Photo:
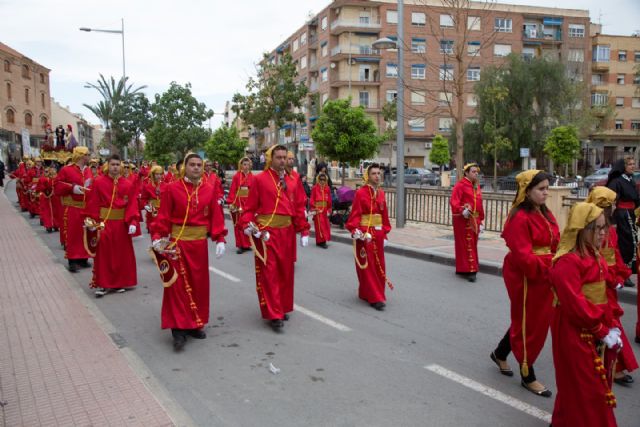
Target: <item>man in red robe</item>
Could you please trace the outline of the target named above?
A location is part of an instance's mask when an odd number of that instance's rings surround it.
[[[161,192],[164,188],[165,185],[163,181],[163,170],[161,166],[155,165],[151,167],[149,174],[149,179],[145,181],[142,187],[141,199],[143,207],[146,212],[145,220],[147,225],[147,229],[150,234],[153,234],[154,224],[158,214],[161,200]]]
[[[251,160],[244,156],[238,163],[239,169],[233,177],[228,195],[226,201],[229,206],[231,216],[234,227],[235,242],[238,255],[251,250],[251,246],[249,236],[245,235],[240,223],[239,218],[244,211],[247,198],[255,177],[251,172]]]
[[[380,187],[381,172],[379,164],[373,163],[368,167],[364,176],[365,184],[356,191],[350,215],[345,226],[352,234],[354,241],[354,253],[357,275],[359,283],[359,298],[366,300],[375,310],[382,311],[386,305],[385,288],[387,284],[392,288],[391,284],[386,275],[384,252],[384,247],[387,243],[387,235],[391,230],[384,193]]]
[[[25,196],[25,190],[22,183],[23,178],[26,176],[27,170],[27,164],[29,160],[28,156],[24,156],[22,161],[19,164],[17,168],[14,172],[10,174],[10,178],[15,179],[16,181],[16,192],[18,199],[19,206],[21,207],[21,211],[27,211],[27,208]]]
[[[163,329],[172,329],[174,349],[178,351],[184,347],[188,335],[199,340],[207,337],[203,329],[209,318],[209,270],[207,234],[216,242],[216,256],[221,257],[225,251],[225,238],[227,231],[225,227],[223,214],[212,186],[202,180],[203,160],[198,154],[190,153],[185,157],[184,177],[167,185],[161,195],[161,204],[152,235],[154,250],[168,255],[167,261],[171,263],[177,274],[174,281],[165,284],[161,316]]]
[[[464,166],[464,177],[455,184],[450,199],[450,204],[452,211],[455,248],[456,274],[466,276],[468,281],[475,282],[478,269],[478,238],[483,229],[484,211],[482,201],[481,191],[478,180],[479,168],[477,164],[471,163]]]
[[[313,217],[315,232],[316,245],[325,249],[328,248],[327,242],[331,240],[331,230],[328,216],[331,214],[332,206],[331,193],[328,184],[328,178],[326,174],[320,173],[317,177],[317,182],[311,190],[310,203],[310,213]]]
[[[86,268],[90,267],[88,260],[90,256],[84,245],[84,211],[86,207],[86,198],[89,190],[85,183],[91,179],[90,170],[86,166],[89,160],[87,147],[80,146],[73,149],[72,162],[61,169],[57,177],[54,188],[55,195],[62,197],[63,215],[63,230],[65,238],[65,257],[68,261],[68,268],[70,272],[77,272],[79,268]]]
[[[44,170],[41,157],[34,158],[34,166],[29,169],[25,179],[24,177],[23,183],[28,195],[28,208],[31,219],[38,215],[40,210],[39,195],[37,189],[37,185],[41,177],[44,177]]]
[[[283,320],[288,320],[288,313],[293,311],[294,299],[294,262],[295,233],[301,232],[301,246],[308,246],[309,225],[305,215],[305,195],[300,180],[286,172],[287,149],[281,145],[275,145],[269,149],[264,171],[256,176],[245,205],[245,209],[240,218],[241,225],[245,233],[251,237],[255,253],[256,286],[262,318],[269,321],[274,331],[280,332],[284,325]]]
[[[39,201],[40,205],[39,209],[41,221],[48,233],[50,233],[58,229],[57,220],[53,210],[58,207],[54,207],[54,200],[55,198],[53,192],[54,178],[56,174],[55,169],[56,168],[50,167],[45,169],[45,176],[40,178],[35,189],[39,194]]]
[[[96,288],[95,295],[99,298],[113,291],[120,293],[129,288],[133,288],[137,283],[136,260],[131,237],[139,226],[135,188],[131,182],[121,177],[121,161],[119,156],[113,154],[108,161],[108,174],[96,178],[87,197],[86,217],[92,219],[100,230],[94,261],[93,276],[91,287]],[[90,230],[95,231],[96,226],[86,225]]]

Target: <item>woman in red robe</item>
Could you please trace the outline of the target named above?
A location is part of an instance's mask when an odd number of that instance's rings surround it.
[[[41,177],[44,177],[44,168],[42,165],[42,158],[36,157],[34,166],[30,168],[24,181],[24,185],[28,193],[28,209],[30,213],[30,217],[33,218],[39,215],[40,207],[40,198],[37,189],[37,185]]]
[[[99,298],[111,291],[122,292],[137,285],[136,259],[133,247],[132,238],[139,226],[135,188],[129,180],[125,179],[120,175],[121,161],[118,155],[112,155],[108,161],[108,174],[97,177],[93,183],[87,200],[86,217],[92,219],[98,224],[103,223],[104,227],[100,232],[95,257],[91,287],[96,288],[95,295]]]
[[[387,241],[387,236],[391,229],[384,192],[379,187],[381,175],[380,166],[374,162],[368,167],[364,176],[365,184],[356,191],[350,215],[345,226],[351,233],[354,240],[354,254],[359,287],[358,295],[375,309],[380,311],[384,310],[386,303],[385,291],[386,285],[392,286],[386,275],[384,251]]]
[[[608,226],[608,232],[600,250],[608,264],[607,285],[607,299],[613,314],[614,326],[620,329],[623,346],[618,355],[614,380],[617,384],[626,385],[633,383],[634,379],[629,373],[638,368],[638,364],[622,324],[621,319],[624,311],[618,302],[617,290],[622,288],[624,283],[631,275],[631,271],[624,262],[619,250],[616,226],[612,219],[612,212],[615,207],[617,195],[613,190],[603,186],[596,186],[591,191],[586,201],[603,209]]]
[[[455,248],[456,274],[466,276],[468,281],[475,282],[478,269],[478,238],[483,229],[484,212],[481,191],[478,180],[479,168],[474,162],[464,166],[464,177],[456,183],[451,193],[450,204],[452,211]]]
[[[605,281],[608,269],[607,262],[599,252],[608,228],[601,208],[591,203],[577,203],[571,210],[551,272],[552,285],[557,298],[554,303],[552,326],[553,357],[556,374],[557,394],[552,417],[552,426],[557,427],[613,427],[617,425],[613,411],[616,401],[611,389],[612,369],[621,345],[620,330],[615,327],[610,305],[608,304]]]
[[[141,200],[144,210],[146,211],[145,220],[148,232],[153,235],[154,223],[157,217],[159,211],[161,200],[161,193],[165,185],[163,181],[163,170],[161,166],[156,165],[151,168],[149,175],[149,179],[145,181],[142,187]]]
[[[311,191],[310,202],[310,212],[314,215],[313,219],[315,231],[316,245],[325,249],[328,248],[327,242],[331,240],[331,229],[329,219],[332,209],[332,202],[330,189],[328,185],[328,178],[326,174],[322,173],[316,177],[316,183]]]
[[[207,337],[203,329],[209,319],[210,288],[209,283],[209,266],[207,235],[216,243],[216,257],[224,255],[226,230],[222,213],[212,185],[202,181],[202,159],[198,154],[190,153],[185,158],[184,177],[167,185],[161,193],[161,203],[152,234],[154,250],[162,252],[173,251],[167,258],[177,273],[174,283],[165,284],[161,313],[161,329],[172,329],[174,349],[178,351],[184,347],[188,335],[199,340]]]
[[[234,227],[235,242],[238,255],[251,250],[251,246],[249,238],[244,232],[240,223],[239,218],[243,214],[250,189],[253,184],[255,177],[251,172],[251,160],[244,156],[238,163],[239,169],[233,177],[228,195],[226,201],[229,206],[231,216]]]
[[[43,177],[39,179],[36,189],[40,196],[40,207],[39,209],[41,221],[48,233],[50,233],[57,229],[57,225],[55,219],[53,201],[54,196],[53,193],[53,176],[55,176],[55,169],[51,168],[47,168]]]
[[[513,353],[520,366],[521,385],[536,395],[549,397],[553,394],[542,384],[536,378],[533,366],[544,345],[548,332],[551,319],[553,294],[551,290],[549,273],[553,256],[556,251],[559,240],[559,229],[556,220],[545,204],[548,193],[549,177],[545,172],[537,170],[529,170],[516,175],[518,191],[502,233],[505,242],[510,251],[505,257],[503,267],[503,276],[511,305],[510,313],[511,325],[495,350],[489,355],[503,375],[514,376],[506,361],[509,353]]]

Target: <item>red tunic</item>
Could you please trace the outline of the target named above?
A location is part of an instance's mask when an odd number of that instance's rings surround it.
[[[355,259],[357,276],[359,281],[359,298],[371,303],[385,302],[386,271],[384,253],[384,241],[391,230],[385,198],[383,190],[379,188],[375,191],[370,185],[364,185],[356,191],[350,215],[345,226],[352,234],[358,229],[363,233],[369,233],[373,236],[371,242],[367,243],[362,240],[355,241]]]
[[[479,186],[474,186],[468,178],[464,177],[463,179],[457,182],[452,191],[450,201],[450,205],[452,210],[455,250],[456,273],[473,273],[477,272],[479,268],[478,257],[478,249],[477,249],[480,226],[483,222],[484,218],[481,190]],[[472,212],[470,218],[465,218],[462,213],[466,207]]]
[[[240,215],[244,211],[249,190],[253,184],[255,177],[251,172],[245,175],[242,171],[238,171],[233,177],[228,195],[226,201],[229,205],[234,207],[231,215],[234,226],[235,243],[236,247],[245,249],[250,248],[251,244],[248,236],[245,235],[241,226],[238,220]]]
[[[606,261],[601,257],[588,256],[581,258],[577,253],[570,253],[563,256],[555,262],[551,272],[552,281],[558,300],[558,304],[553,311],[552,330],[553,356],[556,375],[557,392],[552,419],[553,427],[596,427],[617,426],[612,406],[607,404],[611,385],[610,380],[601,378],[603,374],[595,369],[599,359],[596,342],[606,336],[613,323],[611,311],[607,302],[605,287]],[[611,351],[606,351],[604,362],[604,368],[610,371],[612,361]]]
[[[97,222],[105,222],[105,227],[100,233],[94,264],[93,273],[92,287],[105,288],[129,288],[137,285],[136,260],[132,242],[132,236],[128,234],[128,229],[131,224],[139,227],[135,190],[130,181],[119,177],[116,181],[107,174],[96,178],[88,195],[87,200],[86,216],[93,218]]]
[[[28,208],[26,196],[26,191],[23,185],[23,178],[26,176],[27,170],[26,164],[24,162],[20,162],[17,169],[9,177],[16,179],[16,192],[18,199],[19,204],[22,210],[26,210]]]
[[[36,190],[39,194],[39,205],[40,203],[39,211],[41,220],[44,227],[48,229],[54,228],[58,226],[55,221],[53,202],[54,197],[53,192],[53,181],[47,177],[41,177],[37,183]]]
[[[553,295],[551,291],[549,273],[553,256],[556,252],[559,241],[559,228],[551,212],[547,211],[550,221],[539,211],[530,212],[520,209],[506,221],[502,235],[510,251],[505,257],[503,267],[503,276],[511,304],[510,343],[514,355],[521,366],[525,360],[529,366],[533,365],[544,345],[548,332],[551,319]]]
[[[27,196],[27,200],[26,204],[29,211],[32,215],[38,215],[40,207],[40,199],[39,195],[37,191],[37,184],[40,178],[44,177],[44,168],[33,167],[28,170],[27,175],[23,179],[23,185],[25,189],[28,193]]]
[[[86,207],[86,197],[90,190],[86,190],[84,194],[74,194],[73,189],[74,185],[84,186],[85,182],[85,175],[78,165],[74,164],[70,164],[62,168],[58,174],[54,186],[54,195],[62,197],[63,215],[63,222],[62,224],[65,242],[65,258],[70,259],[88,259],[90,256],[85,249],[83,241],[84,232],[83,228],[84,214],[83,212]],[[85,167],[86,172],[90,169]]]
[[[147,225],[147,229],[150,234],[153,234],[154,224],[159,211],[161,196],[161,192],[164,190],[165,184],[161,182],[155,183],[148,179],[142,186],[141,197],[141,202],[142,206],[149,206],[152,208],[152,212],[146,212],[145,217],[145,221]]]
[[[269,233],[271,238],[263,245],[261,240],[252,238],[257,253],[255,257],[256,286],[262,317],[266,319],[282,319],[285,313],[293,311],[294,295],[294,265],[295,233],[300,232],[306,236],[310,227],[305,216],[305,203],[306,197],[300,181],[288,174],[283,175],[286,188],[282,188],[278,173],[271,168],[257,175],[250,189],[243,214],[239,218],[243,231],[251,221]]]
[[[316,245],[331,240],[331,231],[329,219],[332,209],[332,203],[330,190],[328,185],[323,185],[319,183],[312,188],[310,199],[310,210],[317,212],[313,219],[315,231]]]
[[[152,233],[153,240],[170,236],[172,241],[177,241],[176,247],[178,255],[174,261],[174,267],[179,277],[173,285],[164,289],[161,317],[161,328],[166,329],[195,329],[203,327],[209,320],[209,301],[210,297],[208,247],[206,236],[207,231],[213,241],[224,242],[227,232],[225,228],[224,219],[213,188],[210,184],[201,182],[197,187],[183,179],[166,185],[161,193],[160,209]],[[182,224],[186,225],[182,231]]]

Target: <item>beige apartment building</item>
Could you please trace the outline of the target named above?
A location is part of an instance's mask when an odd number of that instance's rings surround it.
[[[450,135],[453,123],[449,102],[455,103],[450,87],[452,74],[458,65],[452,56],[461,48],[466,79],[463,96],[465,121],[475,119],[474,83],[480,79],[483,68],[498,63],[512,51],[527,57],[544,56],[567,62],[569,73],[577,80],[591,81],[591,41],[588,11],[493,3],[489,8],[486,3],[472,2],[470,8],[459,13],[442,7],[438,0],[407,0],[404,9],[404,40],[405,60],[403,66],[405,86],[405,158],[411,166],[422,167],[427,163],[432,140],[436,134]],[[297,149],[300,161],[314,155],[314,146],[309,134],[318,115],[320,105],[330,99],[351,97],[353,106],[362,105],[381,130],[387,127],[382,115],[382,107],[397,96],[397,50],[380,51],[373,48],[373,42],[383,37],[397,39],[397,2],[392,0],[335,0],[296,31],[271,53],[270,60],[277,61],[286,53],[290,53],[298,67],[300,81],[305,81],[311,91],[306,109],[307,123],[287,125],[277,133],[265,131],[265,144],[273,143],[277,138]],[[378,158],[381,162],[395,164],[394,144],[388,142],[382,146]]]
[[[79,145],[88,147],[91,152],[96,152],[99,140],[94,143],[93,132],[93,127],[81,114],[71,112],[68,106],[63,106],[52,98],[51,101],[51,109],[52,117],[51,122],[54,129],[57,125],[62,125],[66,132],[67,129],[67,125],[72,125],[73,133]]]
[[[637,149],[640,142],[640,78],[636,74],[640,69],[640,36],[624,36],[596,34],[592,38],[592,51],[591,104],[593,108],[608,106],[613,109],[613,115],[602,122],[597,132],[591,136],[590,146],[586,147],[589,152],[589,163],[594,166],[601,164],[611,164],[625,152],[632,152],[638,155]]]

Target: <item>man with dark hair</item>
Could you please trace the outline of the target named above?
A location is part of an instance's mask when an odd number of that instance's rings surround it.
[[[308,246],[309,225],[305,216],[305,206],[306,198],[299,178],[287,173],[287,149],[281,145],[276,145],[267,150],[265,170],[256,176],[248,196],[244,211],[240,219],[243,230],[251,239],[255,254],[256,288],[263,319],[270,321],[271,327],[277,332],[281,331],[284,325],[283,320],[288,320],[288,313],[293,311],[295,233],[301,232],[301,246]]]

